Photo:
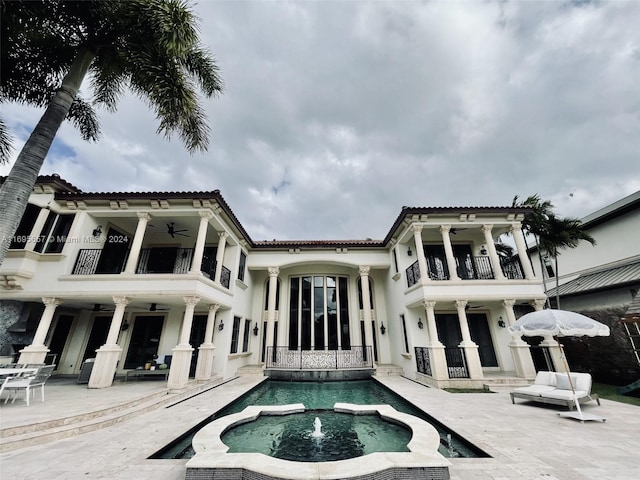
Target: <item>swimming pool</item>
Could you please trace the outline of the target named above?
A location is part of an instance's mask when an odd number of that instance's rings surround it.
[[[295,403],[303,403],[306,409],[318,412],[331,411],[336,403],[349,403],[365,405],[376,404],[388,404],[400,412],[410,414],[429,422],[437,430],[441,440],[439,451],[444,457],[464,457],[468,458],[489,457],[486,453],[449,429],[384,386],[372,379],[360,380],[321,382],[295,382],[271,380],[265,381],[243,396],[239,398],[163,448],[150,457],[158,459],[185,459],[192,458],[194,454],[191,441],[195,433],[208,423],[227,415],[240,412],[249,405],[283,405]]]

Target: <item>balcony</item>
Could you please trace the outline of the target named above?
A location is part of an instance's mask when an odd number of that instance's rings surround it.
[[[474,256],[468,255],[462,258],[456,257],[456,271],[460,280],[480,280],[495,279],[494,271],[488,256]],[[438,257],[427,257],[427,269],[430,280],[441,281],[450,279],[449,268],[446,258]],[[521,265],[518,257],[513,257],[509,259],[501,259],[501,269],[506,279],[520,280],[524,278]],[[418,283],[421,277],[418,260],[405,270],[408,288]]]
[[[141,249],[135,274],[187,274],[190,269],[194,253],[194,248],[164,247]],[[101,249],[84,249],[79,251],[72,273],[74,275],[115,274],[123,272],[129,252],[124,255],[108,255]],[[202,273],[208,278],[214,279],[217,263],[213,257],[205,254],[201,266]],[[223,265],[220,280],[221,285],[228,289],[230,285],[231,271]]]

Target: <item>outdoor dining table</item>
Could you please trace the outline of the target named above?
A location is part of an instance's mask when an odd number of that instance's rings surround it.
[[[0,378],[4,378],[8,376],[12,376],[33,373],[37,372],[38,368],[14,368],[11,367],[7,368],[0,368]]]

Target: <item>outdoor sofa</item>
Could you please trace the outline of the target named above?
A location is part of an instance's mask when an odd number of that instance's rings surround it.
[[[510,394],[512,402],[515,404],[515,398],[519,398],[541,403],[561,405],[565,405],[571,410],[575,408],[575,399],[581,404],[594,400],[600,405],[600,401],[597,394],[591,393],[592,379],[590,374],[586,373],[566,373],[543,371],[537,373],[534,383],[531,385],[514,389]],[[570,385],[568,376],[570,374],[575,392],[575,398]]]

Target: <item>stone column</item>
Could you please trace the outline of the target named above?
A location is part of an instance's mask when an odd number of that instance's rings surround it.
[[[194,249],[194,254],[189,274],[190,273],[195,274],[201,274],[201,268],[203,257],[209,220],[213,217],[213,213],[210,211],[199,211],[200,221],[196,242]]]
[[[276,306],[276,298],[277,286],[279,271],[279,267],[268,267],[269,279],[269,293],[267,301],[267,327],[265,347],[267,351],[265,353],[265,359],[267,359],[267,352],[270,347],[275,347],[277,343],[274,330],[277,304]]]
[[[219,239],[216,256],[215,282],[220,283],[221,281],[221,276],[222,270],[227,236],[228,238],[228,233],[224,232],[219,232]]]
[[[128,297],[112,297],[116,307],[112,319],[106,341],[96,352],[95,360],[87,388],[106,388],[112,385],[117,369],[118,363],[123,349],[117,342],[123,320],[125,309],[130,300]]]
[[[212,375],[215,347],[213,344],[213,337],[216,314],[220,307],[220,304],[211,304],[209,307],[204,341],[198,349],[198,356],[195,377],[197,381],[206,381],[210,379]]]
[[[461,280],[457,273],[457,264],[454,256],[450,237],[449,233],[452,225],[440,225],[440,233],[441,231],[444,246],[446,259],[447,259],[449,275],[450,280]]]
[[[455,302],[461,329],[462,337],[462,341],[459,345],[459,347],[464,349],[468,372],[471,379],[481,379],[483,376],[477,344],[474,343],[471,338],[465,308],[467,304],[467,300],[458,300]]]
[[[427,325],[430,341],[428,348],[431,366],[432,378],[439,380],[444,380],[448,379],[448,373],[445,352],[445,347],[438,339],[437,329],[434,310],[436,303],[435,301],[424,301],[423,304],[425,309],[427,321]]]
[[[421,234],[423,227],[422,225],[413,225],[411,228],[413,232],[416,251],[420,273],[421,279],[421,283],[424,284],[431,281],[428,271],[427,263],[424,251]]]
[[[178,391],[185,388],[188,382],[193,349],[189,342],[195,307],[200,300],[199,296],[184,296],[185,307],[185,311],[178,344],[172,350],[172,360],[167,385],[170,389]]]
[[[517,376],[521,378],[534,378],[536,374],[535,368],[531,354],[529,345],[521,339],[521,337],[516,335],[512,335],[512,339],[509,345],[516,369]],[[516,320],[513,308],[515,301],[514,299],[507,299],[503,300],[503,304],[508,326],[512,326]]]
[[[54,297],[43,297],[42,300],[45,305],[45,308],[40,320],[31,345],[28,346],[21,350],[18,363],[23,364],[36,364],[45,363],[46,354],[50,351],[44,344],[46,337],[51,325],[56,308],[63,302],[59,299]]]
[[[138,222],[127,261],[123,273],[132,274],[136,273],[136,269],[147,225],[152,216],[146,212],[137,212]]]
[[[365,338],[363,347],[366,355],[368,353],[367,346],[372,347],[371,354],[373,357],[373,334],[371,320],[372,322],[371,311],[371,298],[369,294],[370,293],[369,278],[370,266],[359,266],[359,272],[361,283],[363,306],[363,315]]]
[[[491,234],[494,225],[483,225],[482,230],[489,254],[491,263],[493,268],[494,278],[500,280],[506,279],[502,270],[499,257],[496,250],[495,245],[493,238]]]
[[[527,249],[521,224],[512,224],[511,228],[511,232],[515,242],[518,255],[522,266],[525,279],[532,280],[536,278],[532,268],[531,262],[527,254]]]

